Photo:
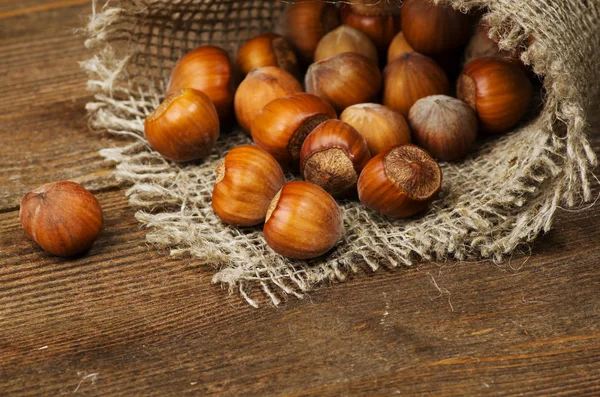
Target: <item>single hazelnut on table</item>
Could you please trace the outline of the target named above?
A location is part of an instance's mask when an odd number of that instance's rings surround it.
[[[336,113],[332,106],[319,97],[305,93],[299,93],[271,101],[261,110],[252,123],[251,132],[254,142],[260,147],[268,152],[285,167],[295,167],[300,159],[300,150],[305,139],[317,126],[327,120],[337,118]]]
[[[297,2],[289,4],[283,15],[282,21],[281,25],[284,33],[284,37],[290,41],[304,61],[312,61],[317,44],[325,34],[340,25],[340,19],[338,10],[335,5],[322,1],[310,1],[306,2]]]
[[[249,72],[238,88],[235,94],[234,107],[237,120],[240,125],[244,130],[249,132],[251,127],[252,122],[261,109],[272,100],[294,94],[302,91],[302,87],[298,81],[289,73],[277,67],[268,66],[255,69]]]
[[[309,68],[305,77],[305,87],[307,92],[322,98],[331,104],[337,112],[341,112],[347,107],[355,104],[373,101],[377,96],[381,88],[382,81],[381,74],[376,64],[364,56],[357,53],[348,52],[342,53],[313,64]]]
[[[457,81],[457,97],[469,104],[477,114],[482,131],[490,133],[498,133],[505,132],[516,125],[526,113],[532,98],[532,84],[524,71],[518,66],[500,58],[488,57],[482,57],[474,60],[465,66]]]
[[[309,259],[323,255],[333,248],[344,236],[344,228],[341,210],[334,199],[326,191],[311,183],[303,181],[287,182],[276,195],[269,206],[263,231],[266,242],[276,253],[292,259]]]
[[[172,94],[186,88],[193,88],[206,94],[214,104],[222,121],[231,115],[231,107],[234,96],[234,88],[233,73],[228,54],[222,49],[214,46],[206,45],[198,48],[184,55],[177,63],[172,71],[166,95]]]
[[[399,113],[385,106],[374,103],[365,103],[350,106],[340,115],[340,119],[352,126],[364,137],[372,157],[391,147],[411,142],[411,131],[404,117]]]
[[[103,224],[103,215],[100,205],[95,197],[87,190],[77,183],[69,181],[63,181],[46,184],[28,193],[21,199],[20,213],[20,221],[27,235],[42,248],[51,254],[62,257],[71,257],[87,251],[92,245],[99,235]]]
[[[253,69],[266,66],[275,66],[284,70],[293,75],[298,74],[298,61],[294,52],[291,46],[286,39],[274,33],[271,32],[259,35],[245,42],[238,50],[236,62],[245,76],[248,73]]]
[[[440,160],[449,161],[461,159],[467,155],[477,137],[478,121],[475,113],[468,104],[455,98],[443,95],[434,95],[419,100],[411,107],[408,118],[412,130],[417,144],[425,149],[434,157]]]
[[[283,172],[275,159],[265,151],[255,146],[245,145],[234,148],[230,151],[216,169],[216,181],[212,196],[212,207],[214,211],[225,223],[236,226],[254,226],[264,221],[270,202],[286,181]]]
[[[374,157],[364,168],[358,182],[358,193],[361,203],[381,214],[395,218],[404,218],[412,216],[425,210],[428,206],[437,196],[441,188],[442,178],[441,170],[435,160],[424,150],[412,144],[407,144],[391,148]]]
[[[338,54],[346,52],[354,52],[359,53],[367,57],[376,65],[379,61],[378,53],[375,46],[369,38],[369,37],[360,31],[345,25],[342,25],[328,33],[320,40],[315,52],[314,61],[317,62]]]
[[[371,158],[367,145],[363,137],[352,126],[339,120],[329,120],[321,124],[310,133],[304,142],[300,154],[300,170],[304,179],[321,187],[334,197],[344,197],[350,195],[355,188],[359,175],[366,164]]]
[[[416,51],[412,47],[406,40],[403,33],[399,32],[394,38],[390,44],[387,55],[387,61],[388,63],[392,61],[402,55],[406,53]]]
[[[397,1],[365,0],[354,0],[343,5],[341,11],[342,23],[361,31],[367,35],[374,43],[380,52],[383,54],[393,38],[400,29],[400,5]]]
[[[472,21],[470,16],[445,5],[434,5],[431,0],[404,0],[401,9],[402,31],[407,42],[418,52],[428,55],[436,55],[451,52],[466,44],[470,38]]]
[[[220,132],[219,118],[214,105],[206,94],[190,88],[177,91],[166,98],[145,120],[144,128],[146,138],[151,147],[167,159],[178,162],[183,162],[201,159],[207,157],[211,152]]]
[[[435,61],[421,54],[414,52],[410,52],[402,55],[388,64],[384,70],[383,104],[407,117],[410,109],[416,101],[427,96],[442,94],[448,94],[450,88],[448,79],[445,73]]]

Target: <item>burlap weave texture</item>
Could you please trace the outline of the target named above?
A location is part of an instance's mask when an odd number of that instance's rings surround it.
[[[374,270],[382,266],[412,265],[418,259],[434,260],[484,258],[502,261],[520,244],[528,242],[550,229],[556,208],[574,206],[591,199],[591,169],[597,164],[596,156],[588,141],[587,113],[597,111],[600,88],[600,2],[593,0],[440,0],[463,10],[488,6],[487,19],[492,27],[491,32],[506,50],[530,43],[521,58],[544,77],[544,103],[539,116],[506,136],[485,144],[463,163],[443,164],[444,184],[440,197],[424,216],[406,220],[393,220],[382,217],[353,201],[342,203],[347,234],[343,242],[327,257],[308,262],[290,261],[275,254],[266,246],[260,228],[240,229],[224,225],[213,213],[210,203],[216,165],[227,151],[236,145],[250,143],[250,138],[240,131],[222,135],[212,156],[203,162],[181,165],[168,162],[149,148],[143,136],[143,119],[161,102],[171,69],[180,56],[197,46],[208,43],[222,47],[234,54],[239,44],[258,33],[272,30],[285,4],[277,1],[258,0],[116,0],[96,4],[87,29],[87,46],[95,50],[95,56],[82,64],[90,75],[88,85],[95,98],[87,105],[92,128],[123,136],[123,146],[101,150],[103,155],[117,164],[116,177],[131,186],[127,191],[130,203],[138,209],[136,218],[149,229],[147,242],[169,249],[173,255],[188,253],[204,263],[219,266],[213,280],[238,290],[251,305],[256,305],[260,289],[277,305],[286,295],[301,296],[319,283],[329,280],[344,280],[347,274],[365,265]]]

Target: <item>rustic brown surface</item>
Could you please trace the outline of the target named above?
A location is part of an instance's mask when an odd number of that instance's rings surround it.
[[[600,206],[584,212],[561,212],[553,230],[507,264],[473,263],[423,264],[410,270],[395,270],[359,275],[344,284],[323,288],[303,300],[290,299],[284,307],[254,309],[211,283],[211,270],[188,258],[174,260],[148,246],[121,189],[110,179],[110,167],[97,153],[98,148],[119,144],[114,139],[88,133],[85,116],[85,79],[76,62],[88,56],[73,29],[82,25],[91,6],[81,0],[0,0],[0,85],[4,89],[0,101],[0,245],[0,395],[233,395],[315,395],[319,396],[421,394],[448,395],[600,395]],[[24,193],[40,184],[61,179],[76,179],[95,192],[105,211],[106,230],[86,256],[68,262],[45,254],[26,238],[18,222],[18,202]]]

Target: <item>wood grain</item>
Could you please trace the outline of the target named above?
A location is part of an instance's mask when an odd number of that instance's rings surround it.
[[[37,2],[36,12],[15,16],[0,23],[0,46],[3,55],[0,59],[0,69],[7,72],[0,74],[0,85],[3,89],[3,94],[0,98],[0,108],[4,110],[0,115],[0,137],[3,143],[0,148],[0,212],[17,208],[20,199],[26,192],[39,185],[57,180],[72,179],[93,190],[103,189],[116,186],[116,182],[110,177],[113,168],[97,153],[99,149],[119,144],[114,140],[88,132],[85,105],[89,98],[86,88],[87,77],[81,70],[78,63],[90,56],[83,46],[84,37],[74,32],[82,27],[87,13],[91,11],[91,5],[52,7],[56,2]]]
[[[36,1],[18,0],[18,4],[15,0],[9,0],[6,5],[0,5],[0,19],[10,18],[54,9],[61,9],[72,6],[83,5],[87,5],[91,2],[88,0],[70,0]]]
[[[0,148],[0,395],[14,396],[81,395],[222,395],[357,396],[424,395],[454,396],[475,395],[600,395],[600,248],[600,207],[582,212],[561,212],[552,231],[500,267],[487,262],[425,263],[410,269],[385,270],[355,275],[347,283],[325,286],[302,300],[291,298],[280,309],[264,305],[258,311],[211,283],[212,269],[191,258],[173,258],[144,244],[145,231],[138,224],[122,190],[110,177],[111,166],[97,155],[98,148],[120,144],[111,138],[88,133],[85,116],[85,78],[75,63],[89,55],[66,27],[77,27],[90,5],[65,5],[43,8],[60,2],[36,0],[26,4],[37,9],[5,18],[0,25],[2,54],[0,82],[9,92],[0,99],[0,106],[10,108],[0,116],[0,136],[7,144]],[[105,230],[88,254],[71,261],[46,255],[25,236],[18,221],[18,203],[22,193],[48,181],[74,178],[94,190],[105,212]],[[16,1],[0,7],[1,13],[22,7]],[[45,56],[53,67],[43,67]],[[255,291],[253,297],[260,299],[263,293]]]

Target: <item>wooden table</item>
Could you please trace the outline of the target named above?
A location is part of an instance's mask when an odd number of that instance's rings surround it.
[[[600,205],[585,211],[560,213],[552,231],[499,267],[488,262],[422,264],[411,269],[387,270],[353,276],[349,282],[319,289],[303,300],[291,299],[282,307],[254,309],[210,282],[213,269],[199,265],[193,258],[174,260],[148,246],[122,190],[110,177],[112,167],[98,155],[99,148],[121,144],[112,138],[89,133],[84,106],[89,97],[77,62],[89,56],[74,29],[83,25],[91,9],[89,0],[0,0],[0,138],[0,395],[12,396],[80,394],[85,395],[317,395],[322,396],[420,394],[445,395],[600,395]],[[79,181],[95,193],[105,211],[105,230],[91,251],[79,260],[61,260],[41,252],[24,234],[18,220],[19,199],[26,191],[48,182],[64,179]]]

